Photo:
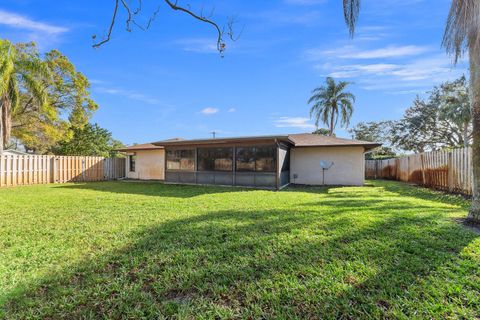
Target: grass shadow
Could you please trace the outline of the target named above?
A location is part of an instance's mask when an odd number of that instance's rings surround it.
[[[75,184],[59,185],[54,187],[64,189],[69,189],[88,190],[113,193],[161,197],[174,198],[189,198],[201,195],[215,194],[244,191],[250,191],[253,189],[248,189],[237,187],[210,186],[196,185],[166,184],[159,182],[146,182],[116,181],[112,181],[108,182],[76,183]]]

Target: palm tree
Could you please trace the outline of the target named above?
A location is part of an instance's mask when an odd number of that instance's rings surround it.
[[[470,77],[471,111],[473,126],[472,158],[473,174],[473,190],[472,205],[467,219],[480,223],[480,2],[477,0],[452,0],[451,8],[448,17],[442,44],[448,53],[453,55],[455,63],[466,53],[468,52],[470,68]],[[351,34],[353,37],[360,7],[360,0],[343,0],[344,12],[345,20]]]
[[[0,39],[0,154],[5,146],[9,142],[10,138],[12,122],[12,115],[19,104],[20,96],[21,92],[30,95],[42,107],[47,105],[48,96],[44,86],[45,81],[49,76],[48,68],[45,63],[41,61],[39,57],[28,52],[19,51],[10,41]]]
[[[355,101],[355,97],[352,93],[343,91],[350,83],[343,81],[336,83],[334,79],[330,77],[326,77],[326,86],[323,86],[316,88],[312,91],[312,95],[308,101],[308,104],[314,103],[310,110],[310,118],[314,117],[317,130],[320,121],[329,127],[329,135],[332,136],[334,132],[338,120],[340,116],[342,126],[348,127],[353,111],[353,105]]]

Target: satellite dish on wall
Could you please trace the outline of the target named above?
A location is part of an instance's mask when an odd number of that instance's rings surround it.
[[[335,163],[331,161],[321,160],[320,161],[320,166],[322,169],[322,177],[323,181],[322,184],[325,185],[325,171],[330,169],[334,164]]]
[[[323,170],[327,170],[331,168],[333,166],[334,162],[324,160],[320,160],[320,166]]]

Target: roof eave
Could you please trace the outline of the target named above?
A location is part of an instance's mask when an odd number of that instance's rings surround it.
[[[160,150],[165,148],[161,146],[155,146],[157,147],[153,147],[137,148],[126,148],[114,149],[114,151],[123,152],[143,151],[150,150]]]
[[[253,142],[257,141],[270,140],[274,141],[277,140],[284,140],[289,142],[293,144],[293,142],[286,136],[259,136],[257,137],[250,137],[228,138],[206,139],[193,140],[171,141],[159,141],[151,143],[157,146],[172,146],[195,145],[205,145],[226,144],[252,141]]]

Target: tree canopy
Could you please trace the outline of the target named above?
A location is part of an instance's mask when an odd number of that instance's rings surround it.
[[[464,76],[452,82],[446,82],[434,88],[426,100],[418,97],[414,100],[412,106],[407,109],[402,119],[394,123],[391,133],[393,144],[402,149],[416,152],[420,152],[445,148],[450,148],[470,145],[472,140],[472,129],[470,107],[470,102],[467,83]]]
[[[0,93],[0,131],[3,138],[1,145],[6,146],[13,141],[10,137],[30,151],[40,154],[56,152],[60,154],[91,155],[111,155],[111,149],[119,143],[111,138],[111,134],[97,125],[90,125],[89,122],[94,112],[99,108],[90,95],[90,84],[86,76],[77,70],[74,65],[67,57],[57,50],[53,50],[41,55],[34,43],[23,43],[13,44],[6,40],[0,40],[0,74],[2,86]],[[97,142],[102,146],[96,149],[84,147],[89,143],[96,144],[95,140],[88,141],[88,139],[101,139]],[[105,145],[111,146],[109,150]]]
[[[380,142],[384,144],[380,147],[376,148],[370,152],[366,154],[366,159],[381,159],[392,158],[396,156],[397,154],[392,145],[391,137],[390,133],[393,121],[380,121],[378,122],[360,122],[354,127],[349,130],[350,133],[354,139],[372,142]]]
[[[123,147],[123,144],[119,141],[112,138],[112,133],[96,124],[91,124],[89,123],[81,127],[75,127],[73,130],[73,135],[71,139],[61,141],[54,149],[55,154],[68,155],[87,155],[92,156],[113,157],[118,155],[118,153],[115,149]]]
[[[472,140],[472,130],[469,92],[466,78],[462,76],[458,80],[443,83],[433,88],[428,97],[422,98],[417,96],[410,107],[406,109],[402,118],[395,121],[361,122],[349,131],[355,139],[381,142],[393,152],[412,151],[418,153],[433,150],[469,146]]]
[[[30,91],[22,91],[20,95],[19,107],[14,110],[12,117],[12,135],[24,145],[26,149],[39,153],[49,152],[56,143],[71,137],[74,129],[81,128],[87,124],[93,113],[99,107],[90,97],[90,84],[85,76],[77,70],[71,61],[57,50],[48,51],[44,56],[40,55],[34,43],[20,43],[14,47],[25,57],[30,57],[42,62],[49,72],[49,77],[43,77],[38,79],[41,85],[42,91],[46,93],[47,103],[41,106]]]

